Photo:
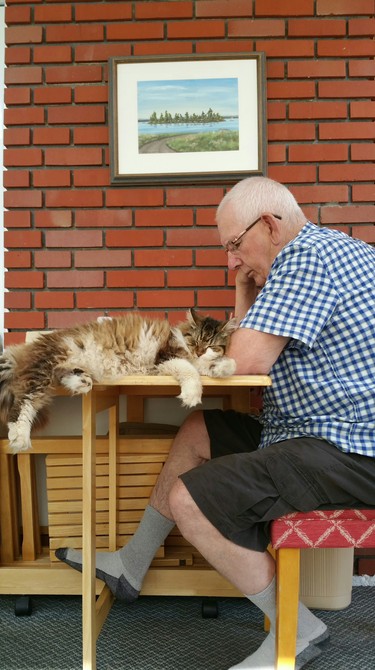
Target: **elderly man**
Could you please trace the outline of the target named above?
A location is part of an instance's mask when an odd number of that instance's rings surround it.
[[[236,315],[241,323],[232,337],[228,354],[236,360],[238,374],[272,374],[273,386],[265,390],[263,412],[259,420],[244,414],[217,410],[192,412],[179,431],[139,527],[129,544],[115,553],[97,554],[97,576],[105,580],[117,597],[129,602],[137,597],[154,553],[176,522],[184,537],[222,574],[269,617],[272,628],[260,647],[232,669],[271,670],[275,663],[275,583],[273,559],[267,551],[269,522],[288,512],[337,507],[375,506],[375,380],[375,249],[340,232],[315,226],[308,221],[293,196],[285,186],[261,176],[242,180],[228,192],[218,207],[216,218],[221,241],[228,255],[228,267],[236,271]],[[328,638],[327,627],[300,602],[296,667],[301,668],[321,653],[319,644]],[[81,569],[81,554],[71,549],[59,549],[56,555],[74,568]]]

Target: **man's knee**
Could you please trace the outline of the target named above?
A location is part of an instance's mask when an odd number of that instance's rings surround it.
[[[178,478],[172,487],[169,496],[169,505],[174,519],[177,524],[181,523],[184,518],[188,515],[191,514],[192,508],[195,504],[192,499],[186,487],[183,483],[181,479]]]
[[[196,464],[210,460],[211,456],[210,441],[205,422],[204,415],[202,410],[195,410],[187,417],[181,426],[177,434],[175,441],[176,446],[181,447],[184,449],[189,448],[190,452],[195,455],[197,462]]]
[[[181,431],[187,428],[190,430],[193,429],[202,432],[206,431],[204,418],[202,410],[193,410],[185,419],[182,424],[180,428],[180,432]]]
[[[169,504],[174,517],[175,519],[174,513],[180,510],[184,503],[184,499],[187,492],[185,487],[180,479],[178,478],[171,488],[169,495]]]

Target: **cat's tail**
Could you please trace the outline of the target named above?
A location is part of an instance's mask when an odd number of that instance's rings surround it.
[[[10,412],[14,403],[14,396],[11,387],[11,383],[14,378],[16,367],[16,362],[10,350],[5,350],[0,356],[0,421],[5,424],[8,422]]]
[[[16,362],[10,350],[5,350],[0,356],[0,385],[5,381],[10,381],[13,377],[15,373],[16,367]]]
[[[14,403],[14,396],[11,389],[11,383],[14,377],[16,365],[13,356],[6,350],[0,357],[0,421],[5,424],[8,424],[9,415]]]

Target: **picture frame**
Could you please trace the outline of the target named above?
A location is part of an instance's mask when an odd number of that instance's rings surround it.
[[[176,56],[113,58],[109,59],[109,110],[111,183],[121,185],[228,183],[250,176],[266,174],[266,110],[265,55],[261,52],[227,54]]]

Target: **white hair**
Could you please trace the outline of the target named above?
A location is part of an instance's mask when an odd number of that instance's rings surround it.
[[[249,219],[255,219],[265,213],[270,213],[281,216],[284,224],[291,228],[299,227],[306,222],[306,218],[296,200],[290,191],[282,184],[271,179],[259,176],[246,178],[236,184],[224,197],[217,208],[216,219],[218,220],[222,209],[230,202],[234,211],[236,219],[241,225],[245,226],[249,223]]]

